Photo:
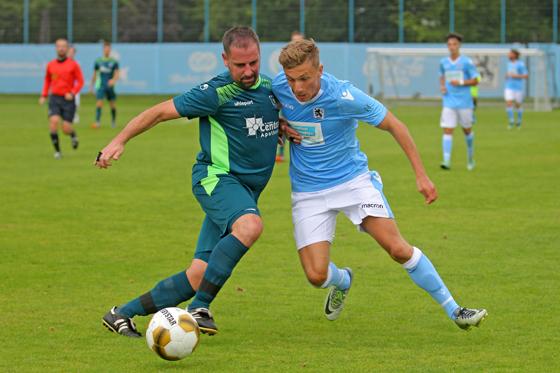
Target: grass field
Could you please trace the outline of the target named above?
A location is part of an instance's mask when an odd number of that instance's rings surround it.
[[[159,280],[184,268],[190,261],[203,215],[190,191],[190,171],[198,146],[197,122],[176,121],[163,124],[129,143],[124,157],[109,170],[98,170],[91,165],[97,153],[117,132],[108,126],[108,110],[104,111],[103,128],[95,130],[88,128],[93,114],[93,99],[85,97],[77,130],[81,141],[80,150],[72,151],[67,137],[62,138],[63,160],[54,160],[48,134],[45,107],[38,107],[36,96],[2,96],[0,100],[0,198],[0,333],[3,345],[0,351],[0,372],[141,372],[174,371],[224,372],[248,371],[447,372],[560,372],[560,272],[560,113],[527,113],[523,130],[506,131],[504,109],[481,107],[476,128],[476,170],[466,171],[464,137],[456,132],[452,172],[439,170],[440,150],[439,107],[394,107],[394,112],[408,124],[441,197],[433,206],[424,206],[405,156],[388,134],[363,125],[359,131],[362,147],[370,158],[370,167],[382,173],[386,193],[404,236],[427,253],[461,305],[488,308],[489,316],[482,327],[467,333],[457,328],[432,299],[412,283],[406,273],[373,242],[341,216],[332,255],[337,264],[354,268],[355,282],[340,320],[329,323],[321,313],[325,292],[308,286],[296,255],[291,230],[288,164],[279,164],[260,202],[265,224],[265,233],[242,261],[212,306],[221,333],[214,337],[203,336],[196,354],[178,363],[161,360],[147,348],[144,339],[132,340],[109,333],[101,326],[101,317],[108,309],[146,291]],[[119,120],[121,124],[163,97],[122,97],[119,102]],[[144,331],[150,318],[136,318],[140,330]]]

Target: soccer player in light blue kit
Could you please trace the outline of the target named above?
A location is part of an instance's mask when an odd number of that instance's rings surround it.
[[[512,49],[508,55],[509,60],[507,64],[507,71],[505,84],[504,97],[506,104],[506,110],[509,124],[507,129],[512,129],[515,123],[514,116],[514,105],[517,111],[517,128],[521,128],[523,111],[522,105],[524,93],[524,80],[528,78],[528,71],[523,61],[519,60],[520,54],[518,50]]]
[[[360,149],[356,134],[359,120],[389,132],[399,144],[408,158],[416,175],[417,186],[428,204],[437,199],[437,191],[425,172],[422,162],[406,126],[401,122],[380,103],[345,81],[341,81],[323,71],[319,58],[319,51],[313,40],[301,40],[290,43],[282,49],[279,59],[284,71],[273,79],[273,91],[282,105],[282,115],[292,128],[301,134],[301,143],[290,146],[290,175],[292,186],[292,210],[295,241],[304,271],[311,284],[317,287],[330,289],[325,302],[324,312],[327,319],[336,320],[343,308],[345,299],[352,284],[353,274],[350,268],[340,268],[330,260],[330,248],[334,238],[337,214],[342,211],[361,231],[366,232],[380,244],[394,260],[401,264],[416,284],[427,292],[442,306],[449,317],[461,328],[466,329],[478,325],[486,315],[486,310],[462,308],[456,302],[426,255],[419,249],[410,245],[400,234],[387,200],[383,194],[383,185],[378,172],[369,171],[367,157]]]
[[[459,121],[465,135],[467,147],[467,170],[473,170],[475,165],[474,156],[474,132],[472,131],[473,115],[473,102],[470,87],[478,85],[478,79],[479,75],[475,66],[471,59],[460,55],[460,48],[462,40],[462,36],[455,33],[451,33],[447,35],[447,46],[451,56],[443,58],[440,62],[440,90],[443,96],[443,106],[440,123],[443,130],[442,146],[443,150],[443,161],[440,167],[445,170],[449,170],[451,166],[451,158],[453,139],[453,131]]]

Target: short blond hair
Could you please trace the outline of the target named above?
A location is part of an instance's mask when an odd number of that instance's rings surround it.
[[[304,39],[302,40],[298,40],[291,42],[282,48],[279,58],[279,62],[283,67],[289,69],[294,68],[308,61],[312,62],[313,66],[318,67],[320,63],[319,50],[313,39]]]

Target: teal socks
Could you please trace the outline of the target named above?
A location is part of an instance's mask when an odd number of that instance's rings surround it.
[[[216,296],[232,273],[234,268],[249,248],[245,247],[234,235],[230,234],[223,238],[217,243],[212,252],[209,259],[207,268],[198,290],[192,302],[188,307],[189,310],[200,308],[209,308],[210,304]]]
[[[117,308],[116,312],[131,318],[137,315],[143,316],[154,313],[166,307],[173,307],[191,298],[195,293],[186,275],[185,270],[174,275],[157,283],[153,289],[137,298],[134,299],[124,305]]]

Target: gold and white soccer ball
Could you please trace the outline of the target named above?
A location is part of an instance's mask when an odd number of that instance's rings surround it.
[[[170,307],[161,310],[154,314],[148,326],[146,333],[147,346],[162,358],[168,360],[179,360],[191,354],[195,350],[199,343],[200,331],[196,320],[186,311],[180,308],[174,307]]]

